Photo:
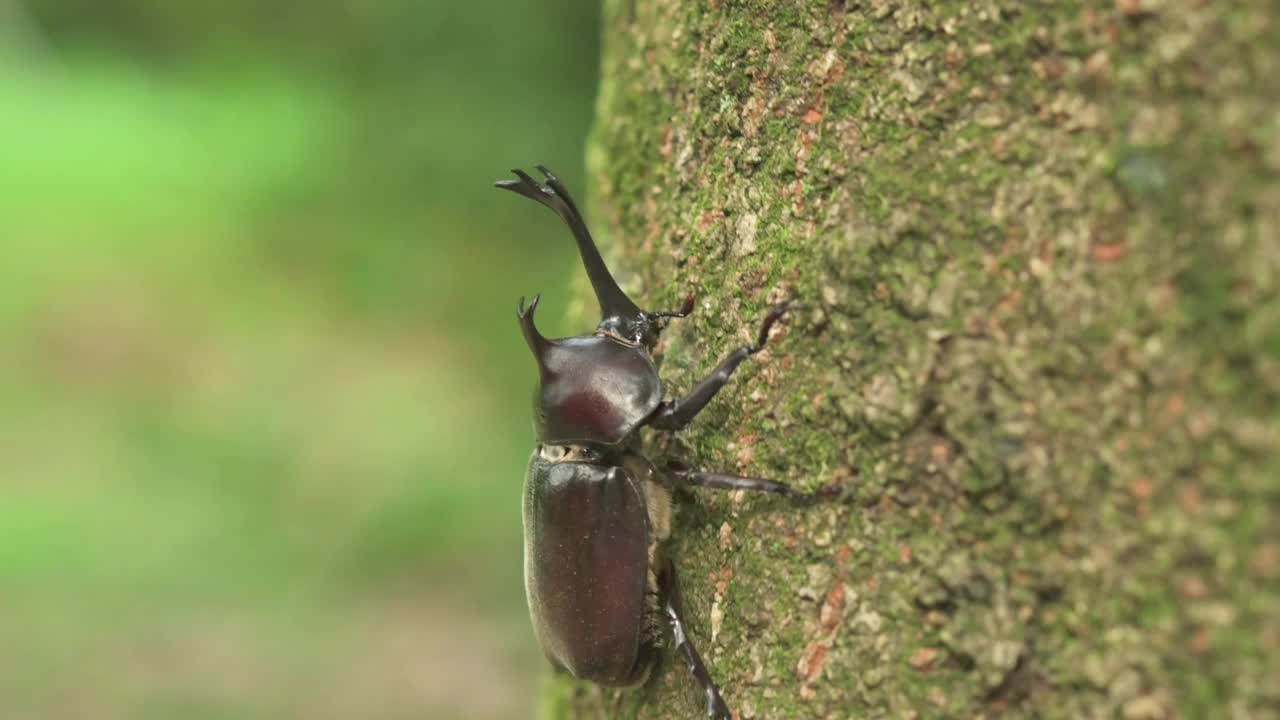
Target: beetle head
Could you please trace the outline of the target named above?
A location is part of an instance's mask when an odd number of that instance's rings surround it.
[[[636,315],[606,315],[596,329],[596,333],[609,336],[629,345],[643,346],[651,351],[656,343],[661,330],[659,320],[648,313],[640,312]]]
[[[545,176],[545,183],[540,183],[518,168],[512,171],[517,179],[498,181],[497,187],[511,191],[542,204],[555,212],[569,227],[573,234],[585,269],[601,308],[602,319],[597,329],[598,333],[608,335],[628,344],[652,347],[660,329],[660,314],[645,313],[630,299],[617,283],[605,264],[572,197],[556,176],[540,164],[537,169]]]
[[[596,330],[596,334],[610,337],[627,345],[640,346],[652,349],[661,330],[662,314],[639,312],[637,316],[606,316]],[[557,348],[565,348],[562,341],[545,338],[536,327],[533,315],[540,301],[540,295],[535,295],[526,305],[524,296],[520,298],[517,315],[525,339],[538,364],[540,372],[544,376],[555,371],[554,367],[559,365],[552,357]]]

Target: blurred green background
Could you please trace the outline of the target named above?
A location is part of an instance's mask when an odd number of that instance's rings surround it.
[[[526,619],[520,568],[520,486],[531,441],[529,400],[534,371],[513,317],[518,295],[547,291],[547,332],[561,332],[576,262],[569,236],[550,212],[489,186],[511,168],[545,161],[578,189],[596,79],[598,9],[594,3],[229,0],[215,4],[154,0],[0,0],[0,701],[2,718],[526,718],[542,664]]]

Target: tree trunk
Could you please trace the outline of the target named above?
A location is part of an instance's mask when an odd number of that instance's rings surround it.
[[[1115,0],[1086,2],[835,0],[608,0],[599,117],[589,153],[595,227],[633,297],[652,308],[674,307],[687,290],[699,296],[694,316],[673,322],[660,360],[669,395],[686,391],[730,349],[748,340],[769,302],[793,297],[807,304],[683,434],[650,438],[650,451],[700,468],[769,477],[808,487],[844,480],[851,488],[843,503],[799,512],[772,498],[698,490],[679,506],[673,548],[698,644],[737,718],[986,717],[1280,717],[1280,222],[1280,21],[1270,2]],[[558,679],[549,682],[543,713],[548,718],[693,718],[703,716],[700,695],[682,664],[668,653],[645,688],[624,693]]]

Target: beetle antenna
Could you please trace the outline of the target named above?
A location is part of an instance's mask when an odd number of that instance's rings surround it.
[[[621,317],[640,318],[643,313],[622,290],[608,269],[573,199],[558,177],[543,165],[536,165],[537,169],[545,176],[545,184],[538,182],[520,169],[511,170],[518,179],[498,181],[496,187],[514,192],[550,208],[568,225],[578,246],[580,256],[601,308],[603,317]]]

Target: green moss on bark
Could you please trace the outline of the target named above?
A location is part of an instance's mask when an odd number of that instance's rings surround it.
[[[674,306],[687,290],[700,297],[694,317],[672,324],[662,369],[673,394],[689,388],[728,350],[746,340],[768,303],[791,296],[810,303],[687,431],[674,438],[654,437],[650,449],[703,467],[773,477],[809,487],[845,479],[853,489],[842,505],[797,513],[770,499],[701,493],[679,508],[675,549],[699,643],[739,718],[878,717],[1276,717],[1280,709],[1280,543],[1275,532],[1280,492],[1280,52],[1276,14],[1260,2],[842,2],[609,0],[598,124],[589,151],[597,232],[612,251],[630,289],[649,306]],[[668,659],[645,689],[621,694],[557,679],[554,717],[695,718],[699,696],[679,663]]]

